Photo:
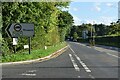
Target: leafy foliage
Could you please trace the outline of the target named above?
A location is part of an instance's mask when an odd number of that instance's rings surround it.
[[[12,49],[12,43],[11,45],[12,39],[10,38],[8,38],[7,34],[5,32],[5,28],[11,23],[34,23],[35,27],[35,37],[32,38],[32,49],[34,49],[43,48],[46,44],[46,46],[50,46],[58,43],[64,41],[65,36],[67,32],[68,31],[70,26],[72,26],[73,20],[72,16],[67,12],[65,12],[61,11],[61,8],[66,7],[69,5],[69,2],[5,2],[3,3],[2,4],[2,14],[3,24],[2,31],[2,35],[5,41],[7,42],[9,49]],[[19,38],[19,45],[17,45],[17,50],[21,50],[23,49],[23,45],[28,44],[27,38]],[[62,36],[64,37],[61,37]]]

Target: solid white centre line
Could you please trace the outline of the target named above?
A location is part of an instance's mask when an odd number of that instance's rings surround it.
[[[71,54],[69,54],[69,56],[75,69],[76,71],[80,71],[80,70],[77,64]]]

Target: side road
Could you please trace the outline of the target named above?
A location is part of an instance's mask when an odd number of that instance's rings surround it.
[[[68,47],[69,46],[65,46],[65,47],[53,53],[48,56],[42,58],[31,60],[24,61],[12,62],[0,63],[0,65],[4,65],[17,64],[27,64],[36,62],[40,62],[48,60],[52,58],[54,58],[58,56],[64,52]]]
[[[92,47],[95,47],[108,50],[119,51],[120,53],[120,48],[116,47],[110,46],[101,45],[95,44],[96,45]],[[80,44],[85,44],[86,46],[90,46],[90,44],[88,43],[82,43]]]

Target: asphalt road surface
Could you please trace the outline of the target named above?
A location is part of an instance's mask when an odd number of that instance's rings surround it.
[[[69,48],[62,54],[56,58],[51,59],[43,62],[38,62],[29,64],[11,65],[6,65],[2,66],[2,77],[5,78],[85,78],[89,79],[106,78],[118,78],[118,60],[120,57],[118,57],[118,52],[116,51],[105,50],[101,48],[100,49],[98,48],[88,46],[85,44],[83,44],[75,42],[68,42],[69,46]]]

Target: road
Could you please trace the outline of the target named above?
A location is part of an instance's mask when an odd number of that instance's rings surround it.
[[[118,57],[118,53],[119,52],[115,51],[106,50],[88,46],[85,44],[83,44],[75,42],[68,42],[69,46],[69,48],[63,53],[59,56],[55,58],[42,62],[38,62],[29,64],[11,65],[6,65],[2,66],[2,70],[3,74],[2,77],[5,78],[72,78],[77,79],[82,78],[91,79],[104,78],[108,78],[112,80],[114,80],[114,78],[118,78],[118,60],[120,57]],[[108,79],[104,79],[106,80]]]

